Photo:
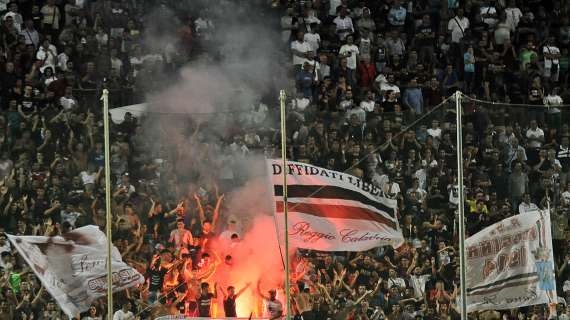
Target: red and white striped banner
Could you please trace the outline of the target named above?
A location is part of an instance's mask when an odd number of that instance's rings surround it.
[[[324,251],[361,251],[385,245],[400,246],[404,241],[402,233],[399,228],[396,212],[397,204],[396,200],[385,197],[379,188],[356,177],[348,174],[298,162],[288,162],[287,177],[289,243],[294,247]],[[268,159],[267,165],[274,196],[275,215],[280,235],[280,239],[284,239],[283,167],[281,159]]]

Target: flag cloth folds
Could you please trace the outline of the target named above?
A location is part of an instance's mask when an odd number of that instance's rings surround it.
[[[104,233],[100,231],[98,227],[90,225],[76,229],[61,236],[48,237],[44,236],[23,236],[7,235],[10,241],[18,251],[39,279],[44,287],[57,302],[63,311],[70,317],[75,317],[78,313],[88,310],[92,302],[98,298],[107,295],[107,239]],[[113,246],[112,257],[113,291],[117,292],[136,285],[144,283],[144,277],[134,269],[123,262],[119,251]]]
[[[288,162],[287,177],[289,243],[294,247],[325,251],[361,251],[384,245],[399,247],[404,241],[402,233],[399,228],[396,209],[398,201],[385,197],[379,188],[356,177],[348,174],[298,162]],[[268,158],[267,162],[269,177],[274,196],[275,214],[280,239],[285,239],[284,231],[283,170],[282,160]]]
[[[467,307],[468,311],[508,309],[532,305],[557,302],[554,263],[552,245],[550,217],[548,211],[532,211],[505,219],[490,226],[470,237],[466,241],[466,275]]]

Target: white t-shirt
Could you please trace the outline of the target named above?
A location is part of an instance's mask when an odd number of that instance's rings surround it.
[[[519,214],[521,214],[539,209],[537,205],[533,203],[527,204],[524,202],[522,202],[519,206]]]
[[[121,309],[117,311],[116,311],[113,316],[113,320],[133,320],[135,319],[134,314],[130,311],[125,312]]]
[[[555,46],[551,46],[545,45],[543,48],[543,54],[560,54],[560,50],[559,48]],[[544,67],[548,69],[551,68],[553,63],[555,64],[559,64],[559,59],[548,59],[545,55],[544,62]]]
[[[385,83],[380,86],[380,91],[385,92],[389,91],[393,91],[396,93],[400,93],[400,90],[398,86],[392,84],[386,83]]]
[[[304,41],[310,44],[311,50],[312,51],[316,52],[318,50],[320,46],[321,38],[319,34],[317,33],[306,33],[304,36]]]
[[[428,135],[433,137],[434,138],[441,138],[442,131],[441,128],[435,128],[437,129],[429,128],[427,131]]]
[[[66,53],[62,52],[64,53],[59,54],[57,58],[57,67],[64,71],[68,71],[67,67],[67,63],[69,60],[69,58]]]
[[[329,15],[332,16],[336,16],[337,14],[337,10],[336,12],[337,7],[341,5],[341,0],[330,0],[329,3],[330,6],[329,11]]]
[[[410,278],[411,285],[414,290],[415,297],[417,298],[421,298],[425,296],[425,286],[431,277],[429,274],[425,274],[417,276],[413,274]]]
[[[139,69],[142,65],[143,64],[143,60],[141,58],[134,56],[130,58],[130,61],[129,61],[132,67],[133,72],[133,76],[136,77],[139,71]]]
[[[451,39],[453,43],[459,43],[464,36],[465,30],[470,27],[469,26],[469,19],[465,17],[460,18],[456,16],[448,21],[448,29],[451,33],[452,39]]]
[[[68,98],[64,96],[60,98],[60,105],[66,110],[71,110],[75,108],[77,104],[76,100],[72,98]]]
[[[302,98],[297,98],[292,101],[292,103],[293,109],[298,111],[302,112],[309,106],[310,102],[310,101],[308,98],[304,97]]]
[[[108,38],[109,38],[107,34],[105,33],[97,33],[95,36],[96,39],[100,47],[101,46],[106,46],[108,42]]]
[[[63,210],[60,212],[61,220],[64,221],[69,222],[72,227],[74,228],[77,220],[81,215],[81,213],[76,211],[70,212]]]
[[[498,44],[502,45],[508,40],[510,40],[510,35],[511,31],[509,25],[506,23],[501,22],[497,24],[495,29],[494,34],[495,43]]]
[[[396,92],[396,93],[400,93],[400,89],[397,85],[388,83],[386,76],[382,74],[380,74],[375,78],[375,83],[378,83],[379,88],[380,86],[380,91],[384,92],[391,91],[389,90]]]
[[[380,174],[375,173],[371,180],[374,185],[382,189],[383,189],[383,187],[389,180],[388,176],[385,174],[380,175]]]
[[[364,100],[360,102],[360,107],[367,112],[371,112],[373,111],[375,106],[375,102],[373,100],[367,101],[368,100]]]
[[[342,55],[347,55],[347,67],[350,69],[355,70],[357,66],[357,55],[359,54],[359,50],[357,46],[353,44],[351,45],[346,44],[340,47],[339,54]]]
[[[35,30],[31,30],[31,31],[24,28],[20,33],[21,36],[24,36],[25,40],[25,43],[28,45],[32,44],[33,45],[37,48],[39,45],[40,41],[40,37],[39,33]]]
[[[305,41],[301,42],[297,40],[296,40],[291,43],[291,49],[294,50],[298,51],[302,53],[306,53],[311,51],[311,45],[307,42]],[[293,55],[293,65],[301,65],[301,66],[307,61],[308,61],[306,58],[297,56],[298,55]]]
[[[89,174],[88,172],[84,171],[83,170],[80,174],[80,176],[84,185],[89,184],[93,184],[95,183],[96,173],[93,173]]]
[[[570,204],[570,192],[568,191],[564,191],[561,195],[561,199],[563,204]]]
[[[480,8],[480,12],[481,16],[489,14],[490,15],[497,14],[497,9],[493,6],[481,6]],[[497,24],[498,20],[495,18],[491,17],[487,17],[482,20],[492,28]]]
[[[520,19],[523,15],[520,9],[515,7],[516,8],[506,8],[505,11],[507,17],[506,20],[511,30],[511,31],[515,31],[516,27],[517,27],[520,20]]]
[[[546,105],[551,106],[559,105],[563,104],[563,100],[559,95],[555,95],[549,94],[543,99],[543,103]]]
[[[332,21],[335,23],[337,32],[341,41],[344,41],[345,37],[350,33],[354,33],[354,28],[352,20],[350,17],[346,16],[343,19],[339,16]]]
[[[56,62],[56,54],[58,54],[54,51],[47,51],[42,47],[41,46],[36,55],[36,59],[38,60],[45,61],[43,65],[46,66],[48,65],[55,66]]]
[[[383,190],[387,198],[394,199],[397,197],[401,190],[398,183],[396,182],[391,182],[393,183],[388,182],[384,184]]]
[[[405,288],[406,286],[405,280],[401,278],[388,278],[387,282],[388,284],[388,288],[394,287],[395,286],[401,288]]]
[[[286,42],[290,39],[291,35],[291,30],[293,26],[293,19],[291,16],[287,15],[281,18],[282,37],[282,41]]]
[[[534,131],[532,128],[529,128],[526,133],[526,137],[530,139],[537,139],[541,137],[544,137],[544,133],[542,129],[537,127]],[[540,148],[541,146],[541,142],[537,141],[531,141],[529,145],[530,145],[531,148]]]
[[[111,68],[117,70],[119,72],[121,72],[123,63],[119,58],[113,57],[109,60],[111,60]]]

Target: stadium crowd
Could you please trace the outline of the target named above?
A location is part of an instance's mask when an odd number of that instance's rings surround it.
[[[565,301],[570,298],[568,218],[570,207],[570,129],[563,101],[568,101],[570,3],[566,1],[468,0],[363,1],[353,0],[274,1],[264,4],[280,21],[280,43],[290,56],[286,62],[292,84],[287,114],[289,159],[347,172],[371,181],[383,190],[386,196],[397,199],[405,244],[397,250],[385,246],[368,252],[334,253],[298,251],[292,266],[293,310],[298,319],[458,319],[457,181],[454,100],[447,97],[461,89],[464,109],[463,140],[468,235],[504,218],[539,208],[551,208],[558,294],[558,319],[570,319],[570,308]],[[57,235],[89,223],[105,228],[102,119],[99,98],[103,85],[122,98],[111,102],[116,107],[141,99],[136,96],[161,84],[160,74],[171,72],[192,58],[215,24],[204,11],[185,18],[176,31],[176,45],[159,49],[144,45],[145,14],[168,6],[176,11],[176,1],[92,0],[0,0],[0,231],[20,235]],[[267,312],[272,319],[281,318],[283,307],[275,298],[276,290],[259,290],[260,284],[237,288],[220,287],[208,281],[220,266],[231,264],[231,257],[209,250],[210,242],[221,238],[238,247],[241,235],[239,216],[226,217],[224,197],[239,174],[221,177],[220,165],[212,161],[212,183],[179,188],[177,162],[186,160],[173,152],[150,153],[141,134],[143,121],[127,113],[121,123],[112,125],[113,241],[126,261],[146,275],[146,285],[116,294],[113,319],[155,319],[160,312],[205,316],[219,303],[217,316],[235,316],[236,298],[245,290],[254,290],[265,299]],[[3,235],[0,233],[0,319],[62,319],[66,317]],[[256,153],[277,156],[279,142],[274,132],[266,129],[231,130],[217,145],[230,153],[227,161]],[[548,319],[548,307],[540,305],[512,310],[490,311],[469,315],[481,319]],[[98,301],[78,319],[104,319],[105,301]],[[277,115],[279,103],[273,99],[264,113]],[[207,153],[199,161],[208,161]]]

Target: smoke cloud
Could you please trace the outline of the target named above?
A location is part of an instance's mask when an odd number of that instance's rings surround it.
[[[259,300],[255,292],[257,281],[261,281],[263,290],[281,287],[284,280],[283,263],[277,239],[272,204],[265,173],[265,162],[260,149],[246,152],[241,143],[230,145],[250,129],[268,128],[266,132],[275,132],[272,128],[277,128],[278,89],[289,85],[285,60],[278,28],[268,23],[271,19],[266,12],[268,5],[263,1],[248,1],[240,3],[219,0],[192,2],[199,9],[187,10],[212,20],[214,28],[207,41],[201,44],[197,58],[183,67],[175,76],[163,77],[172,80],[165,89],[148,95],[149,113],[143,124],[143,135],[149,154],[168,159],[176,176],[178,197],[188,197],[200,187],[210,190],[215,183],[222,181],[222,188],[226,193],[225,206],[219,223],[224,229],[229,219],[237,220],[241,229],[242,241],[230,250],[227,243],[215,243],[222,257],[230,253],[234,261],[232,267],[223,263],[214,278],[226,289],[230,284],[239,290],[250,281],[252,287],[238,299],[238,316],[261,315]],[[171,25],[182,26],[180,19],[162,7],[160,13],[149,18],[151,26],[145,36],[145,41],[153,51],[175,45],[176,39],[162,36],[161,26],[169,20],[177,22]]]

